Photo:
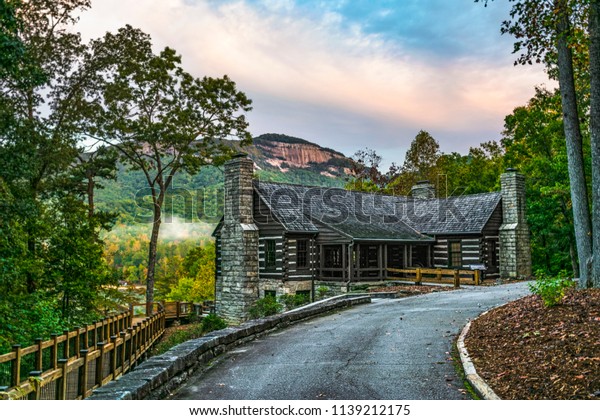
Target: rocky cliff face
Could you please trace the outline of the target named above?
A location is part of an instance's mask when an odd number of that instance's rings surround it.
[[[302,139],[276,134],[264,134],[254,139],[254,144],[248,151],[259,170],[268,171],[276,171],[287,173],[298,169],[302,169],[328,177],[345,177],[349,172],[351,160],[335,150],[325,148]]]

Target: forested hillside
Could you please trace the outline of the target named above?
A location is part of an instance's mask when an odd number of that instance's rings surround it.
[[[253,139],[253,144],[243,147],[232,141],[225,142],[230,148],[247,153],[255,163],[255,176],[260,180],[309,185],[342,187],[350,176],[352,161],[340,153],[302,139],[280,134],[264,134]],[[166,204],[167,216],[179,217],[188,221],[203,221],[214,224],[220,216],[218,192],[222,189],[223,177],[222,167],[204,166],[197,174],[191,175],[182,171],[175,175],[172,182]],[[96,192],[96,203],[99,209],[118,213],[121,220],[128,222],[136,221],[141,222],[150,217],[152,208],[148,198],[149,192],[143,171],[133,170],[120,163],[115,179],[104,181],[103,187]]]

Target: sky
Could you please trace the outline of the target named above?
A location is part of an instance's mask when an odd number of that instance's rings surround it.
[[[129,24],[150,34],[157,50],[170,46],[181,54],[185,70],[198,77],[228,75],[253,101],[253,109],[248,115],[251,134],[279,133],[302,138],[339,151],[349,156],[365,146],[375,150],[384,157],[384,164],[401,163],[410,144],[420,130],[428,131],[439,143],[442,151],[463,153],[485,141],[500,139],[504,119],[515,107],[524,105],[533,96],[535,85],[552,85],[541,66],[514,66],[513,39],[500,33],[501,22],[508,18],[510,4],[504,0],[492,2],[487,7],[469,0],[92,0],[92,8],[82,13],[79,27],[84,39],[95,38]]]

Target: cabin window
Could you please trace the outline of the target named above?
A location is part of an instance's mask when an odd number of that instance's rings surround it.
[[[324,254],[324,266],[328,268],[342,268],[342,246],[324,246],[323,250]]]
[[[308,240],[298,240],[297,243],[297,268],[305,268],[308,266],[307,249],[308,249],[307,244]]]
[[[266,269],[275,269],[276,267],[276,259],[275,244],[275,240],[266,240],[265,243],[265,265]]]
[[[461,245],[460,241],[451,241],[448,245],[449,257],[448,255],[449,267],[458,267],[462,266],[462,262]]]

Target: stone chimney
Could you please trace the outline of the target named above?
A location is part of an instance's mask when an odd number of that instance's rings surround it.
[[[499,237],[500,278],[516,278],[521,279],[530,277],[532,267],[529,229],[526,217],[525,184],[525,177],[512,168],[500,176],[501,185],[503,220],[500,230]]]
[[[430,199],[435,198],[436,194],[435,193],[435,187],[427,180],[423,180],[417,182],[411,189],[411,197],[418,199]]]
[[[220,234],[221,273],[216,279],[216,313],[231,324],[239,324],[247,319],[248,309],[258,299],[258,272],[259,268],[258,251],[259,234],[258,229],[253,220],[253,161],[245,154],[238,154],[225,164],[225,182],[224,219]]]

